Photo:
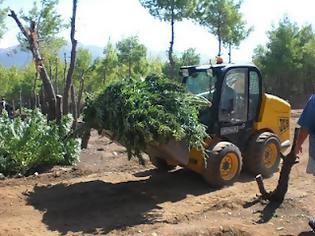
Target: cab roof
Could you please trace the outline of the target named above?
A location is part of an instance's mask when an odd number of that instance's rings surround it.
[[[206,70],[212,68],[216,68],[221,69],[219,68],[226,69],[236,67],[242,67],[253,68],[257,68],[256,65],[249,63],[247,64],[219,64],[197,65],[187,66],[183,66],[179,69],[189,69],[202,70]]]

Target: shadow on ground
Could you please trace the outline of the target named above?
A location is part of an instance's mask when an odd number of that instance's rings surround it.
[[[259,221],[255,222],[261,224],[269,222],[274,216],[277,210],[281,205],[283,203],[276,202],[272,202],[264,201],[259,198],[256,198],[251,201],[246,202],[243,206],[244,208],[248,208],[252,207],[257,204],[264,206],[262,210],[257,210],[256,213],[260,213],[260,215],[258,220]]]
[[[306,232],[302,232],[297,236],[315,236],[315,233],[312,231],[308,231]]]
[[[150,175],[149,179],[135,181],[121,182],[115,184],[98,180],[87,182],[82,182],[68,185],[64,184],[59,184],[51,186],[35,186],[33,192],[27,193],[27,202],[36,209],[44,212],[42,221],[47,225],[50,230],[65,234],[70,231],[71,232],[94,233],[92,232],[104,233],[108,233],[116,229],[120,230],[129,227],[140,224],[146,224],[158,221],[160,217],[159,204],[168,201],[175,202],[186,198],[187,194],[198,195],[208,193],[215,190],[209,188],[199,175],[186,170],[181,169],[173,172],[160,174],[154,171],[152,172],[138,173],[138,176]]]

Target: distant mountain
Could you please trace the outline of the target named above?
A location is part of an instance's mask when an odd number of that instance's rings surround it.
[[[30,52],[22,50],[20,46],[15,46],[7,48],[4,49],[0,49],[0,64],[5,67],[17,66],[15,67],[20,68],[21,68],[28,64],[32,61],[32,56]],[[103,52],[103,48],[97,46],[91,45],[86,45],[78,44],[78,47],[86,48],[87,49],[91,52],[93,60],[100,56]],[[70,57],[71,50],[71,46],[72,45],[68,44],[61,49],[59,54],[60,58],[64,58],[64,53],[66,53],[68,58]]]
[[[17,68],[21,68],[28,64],[32,62],[32,57],[31,53],[27,51],[23,51],[20,46],[15,46],[4,49],[0,49],[0,64],[5,67],[17,66]],[[87,49],[91,52],[93,60],[102,55],[104,48],[93,45],[85,45],[79,43],[78,46]],[[167,61],[167,55],[166,51],[160,51],[148,50],[148,57],[159,57],[163,61]],[[72,45],[68,44],[61,49],[59,54],[60,58],[64,58],[64,53],[66,53],[69,61],[71,50],[71,46]],[[201,54],[201,63],[208,63],[209,59],[209,56],[205,54]],[[181,52],[176,54],[181,55]]]
[[[20,46],[15,46],[4,49],[0,49],[0,64],[5,67],[10,67],[14,65],[19,68],[20,68],[31,62],[32,58],[32,57],[31,53],[21,50]]]

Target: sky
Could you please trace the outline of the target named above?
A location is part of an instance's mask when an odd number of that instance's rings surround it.
[[[114,43],[129,36],[137,35],[139,39],[149,50],[149,55],[154,56],[158,53],[168,50],[171,32],[169,23],[159,21],[150,15],[148,11],[141,6],[138,0],[78,0],[76,40],[85,45],[93,45],[101,47],[105,47],[109,39]],[[244,0],[241,11],[248,26],[253,26],[254,29],[247,39],[243,41],[238,49],[234,49],[232,53],[232,60],[235,62],[251,62],[253,51],[258,44],[266,45],[267,40],[267,36],[266,32],[271,29],[272,25],[276,25],[285,15],[300,25],[311,24],[315,27],[315,17],[314,12],[315,4],[315,0]],[[207,29],[193,22],[185,20],[185,21],[175,23],[175,42],[174,49],[179,54],[189,48],[195,48],[197,52],[201,54],[203,58],[214,58],[217,53],[218,44],[215,37],[208,32]],[[0,48],[6,48],[17,44],[16,36],[18,29],[13,19],[8,18],[7,23],[8,31],[0,41]],[[32,6],[34,0],[4,0],[3,6],[8,6],[18,13],[22,9],[27,12]],[[62,16],[69,23],[72,11],[72,0],[59,0],[58,11]],[[61,33],[66,39],[70,41],[69,30]],[[223,58],[227,60],[228,57],[226,49],[223,53]]]

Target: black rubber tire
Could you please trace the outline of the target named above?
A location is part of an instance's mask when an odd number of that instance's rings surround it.
[[[212,147],[207,151],[208,155],[206,164],[203,175],[204,178],[211,187],[220,187],[233,184],[238,178],[240,174],[242,167],[242,160],[241,153],[238,147],[233,144],[229,142],[219,142]],[[226,157],[231,154],[235,155],[234,156],[234,163],[233,167],[235,168],[233,172],[231,177],[227,179],[221,175],[221,165],[226,164]],[[221,162],[225,160],[225,163]],[[230,165],[230,163],[227,164]]]
[[[250,173],[256,175],[261,174],[265,177],[269,177],[273,175],[273,173],[277,172],[278,170],[281,158],[280,155],[280,142],[278,137],[274,134],[270,132],[264,132],[254,136],[249,142],[248,148],[245,155],[244,162],[245,169]],[[265,151],[266,147],[270,144],[275,144],[276,150],[275,159],[271,167],[266,166],[264,159]]]
[[[176,165],[172,165],[168,164],[166,160],[163,159],[158,157],[149,156],[150,158],[151,163],[160,171],[162,172],[166,172],[172,170],[176,168]]]

